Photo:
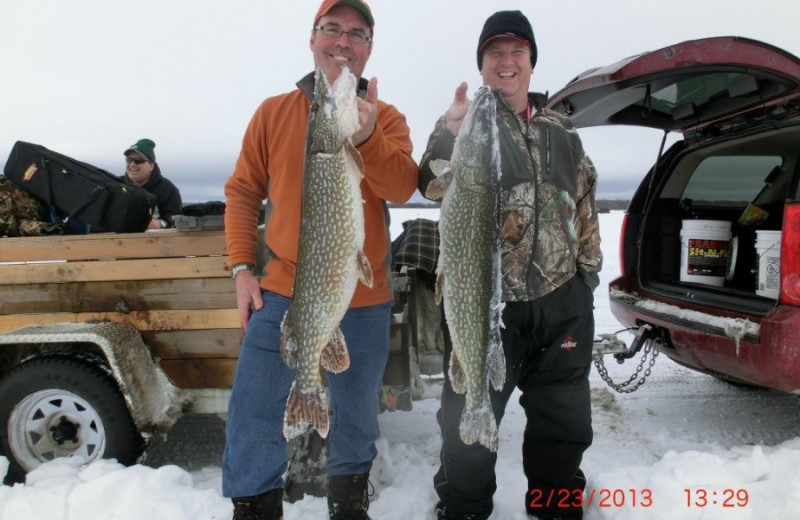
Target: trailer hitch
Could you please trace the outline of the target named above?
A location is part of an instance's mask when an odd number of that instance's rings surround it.
[[[625,342],[616,336],[620,332],[613,334],[604,334],[599,336],[600,340],[595,340],[593,348],[593,355],[594,363],[602,379],[611,387],[618,392],[623,393],[633,392],[641,386],[649,376],[659,351],[656,345],[662,343],[663,339],[655,328],[648,324],[643,324],[635,329],[634,339],[630,346],[626,346]],[[642,351],[641,359],[634,372],[627,380],[620,383],[615,383],[608,373],[603,359],[605,355],[612,355],[620,365]]]

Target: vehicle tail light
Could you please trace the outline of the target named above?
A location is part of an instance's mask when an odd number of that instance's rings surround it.
[[[788,203],[785,207],[781,243],[781,299],[782,303],[800,306],[800,203]]]
[[[620,265],[620,274],[626,277],[627,273],[625,262],[625,249],[626,234],[628,219],[628,213],[626,212],[623,217],[619,237],[618,249],[618,253]]]

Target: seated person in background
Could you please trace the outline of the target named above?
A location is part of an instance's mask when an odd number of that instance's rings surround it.
[[[175,226],[173,217],[182,212],[182,201],[180,192],[176,186],[162,175],[159,167],[155,160],[155,144],[152,140],[144,138],[139,140],[128,148],[124,153],[126,160],[126,172],[122,179],[126,183],[141,187],[157,197],[157,207],[148,229],[170,228]]]

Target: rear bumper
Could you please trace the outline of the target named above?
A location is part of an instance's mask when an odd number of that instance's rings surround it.
[[[609,290],[610,308],[614,316],[628,328],[646,323],[665,330],[670,341],[660,350],[677,362],[703,372],[726,375],[750,383],[793,393],[800,393],[800,308],[780,305],[763,316],[716,312],[701,306],[676,305],[654,293],[644,291],[630,279],[623,277],[611,282]]]

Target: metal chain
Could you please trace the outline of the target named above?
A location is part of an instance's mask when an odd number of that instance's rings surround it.
[[[627,380],[620,383],[615,383],[608,373],[602,354],[596,353],[594,356],[594,363],[602,379],[612,388],[619,393],[631,393],[639,388],[651,374],[651,370],[660,351],[655,346],[656,340],[647,340],[642,349],[642,355],[639,363],[635,371]],[[644,368],[645,362],[649,358],[648,368]],[[644,370],[644,372],[638,380],[637,379]]]

